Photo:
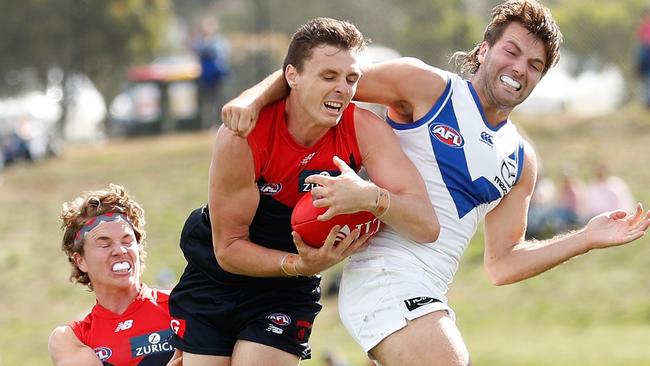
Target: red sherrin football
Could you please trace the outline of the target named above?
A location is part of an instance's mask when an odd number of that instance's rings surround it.
[[[293,210],[291,218],[291,223],[293,230],[299,233],[304,241],[311,246],[317,248],[322,246],[333,226],[340,224],[341,228],[337,237],[337,241],[344,239],[347,235],[357,227],[361,228],[360,236],[366,233],[374,234],[379,230],[381,223],[373,214],[367,211],[362,211],[350,214],[343,214],[337,215],[326,221],[318,221],[317,217],[326,211],[328,207],[317,208],[313,206],[311,193],[306,193],[296,204]]]

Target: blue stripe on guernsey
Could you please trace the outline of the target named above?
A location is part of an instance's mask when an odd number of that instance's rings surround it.
[[[482,204],[490,202],[500,198],[501,194],[497,189],[489,180],[482,176],[475,180],[472,180],[467,164],[466,157],[464,150],[448,144],[440,140],[431,133],[432,127],[443,124],[461,133],[452,104],[448,102],[436,117],[430,126],[430,139],[443,180],[455,204],[459,218],[463,217],[474,208]]]
[[[488,123],[483,109],[480,102],[480,99],[476,91],[473,86],[469,80],[466,81],[466,82],[479,112],[480,112],[482,119],[486,127],[493,131],[498,131],[501,127],[507,123],[507,120],[501,121],[498,125],[493,127],[492,125]]]
[[[519,180],[523,171],[524,155],[524,147],[523,140],[520,140],[520,142],[517,151],[518,156],[517,157],[517,175],[515,181],[515,183],[519,182]]]

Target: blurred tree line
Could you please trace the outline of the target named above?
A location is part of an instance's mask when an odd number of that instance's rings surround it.
[[[148,60],[164,47],[164,30],[172,14],[172,3],[168,0],[109,0],[105,1],[85,0],[1,0],[0,25],[0,74],[4,82],[0,83],[0,90],[4,95],[19,93],[21,89],[45,86],[48,70],[59,67],[64,75],[76,72],[88,75],[105,93],[114,94],[117,87],[116,81],[124,74],[125,67],[131,64]]]
[[[45,85],[49,68],[58,67],[65,73],[77,72],[87,74],[109,100],[118,91],[128,66],[151,61],[154,57],[187,47],[168,36],[172,23],[183,24],[189,30],[201,17],[212,16],[220,21],[222,32],[231,39],[233,50],[231,94],[249,86],[280,65],[289,38],[299,25],[316,16],[328,16],[352,21],[373,43],[391,47],[403,55],[418,57],[431,64],[447,69],[450,55],[455,51],[470,49],[479,41],[492,6],[500,2],[495,0],[326,0],[31,0],[0,0],[2,11],[0,15],[0,93],[5,95],[19,93],[25,86],[25,79],[31,80],[31,84]],[[542,2],[551,8],[565,36],[565,49],[578,57],[573,71],[615,62],[630,82],[634,76],[635,32],[646,0],[547,0]]]

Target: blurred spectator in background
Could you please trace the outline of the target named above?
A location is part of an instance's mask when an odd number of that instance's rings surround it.
[[[200,28],[196,35],[191,42],[192,51],[196,54],[201,67],[201,71],[198,82],[199,86],[200,114],[203,128],[207,128],[216,124],[219,122],[217,111],[221,109],[220,95],[221,87],[229,71],[230,45],[229,41],[218,33],[218,23],[216,19],[212,18],[206,18],[200,23]]]
[[[595,167],[595,175],[594,180],[587,186],[586,198],[585,217],[592,217],[594,213],[618,210],[629,210],[630,207],[633,207],[634,201],[633,197],[625,181],[619,177],[613,176],[609,174],[605,165],[600,164]]]
[[[580,225],[584,223],[583,219],[584,213],[584,186],[581,180],[577,177],[572,169],[563,169],[560,179],[559,187],[556,194],[555,224],[556,232],[562,232],[567,230],[576,228]]]
[[[536,239],[547,238],[553,236],[555,232],[553,225],[553,219],[555,207],[554,202],[556,189],[554,182],[543,174],[541,172],[538,176],[530,203],[527,220],[528,224],[526,230],[526,237],[530,239],[534,238]]]
[[[15,129],[14,127],[2,143],[2,154],[4,158],[4,164],[8,165],[16,162],[22,160],[34,161],[34,158],[31,153],[29,146],[29,140],[32,134],[29,122],[28,117],[21,117],[16,122]]]
[[[528,223],[526,236],[531,239],[543,239],[552,237],[559,233],[576,228],[587,221],[583,219],[585,210],[584,187],[580,179],[576,177],[571,169],[565,169],[562,173],[559,184],[554,183],[551,179],[543,175],[538,176],[528,213]]]
[[[638,51],[637,60],[637,69],[642,79],[644,88],[644,102],[646,107],[650,109],[650,6],[647,6],[643,13],[643,18],[637,30]]]

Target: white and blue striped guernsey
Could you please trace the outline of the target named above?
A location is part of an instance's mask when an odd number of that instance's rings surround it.
[[[524,142],[511,121],[504,121],[495,128],[487,123],[477,95],[470,82],[455,74],[449,73],[447,87],[432,109],[422,118],[410,124],[400,124],[387,120],[398,136],[402,149],[415,165],[424,179],[430,200],[435,208],[441,227],[439,238],[435,243],[420,244],[410,241],[388,227],[376,234],[367,249],[351,257],[351,264],[368,261],[381,256],[385,267],[421,269],[416,273],[423,273],[425,282],[431,281],[439,292],[438,299],[446,303],[446,293],[458,266],[459,260],[481,221],[490,210],[494,208],[520,178],[524,156]]]

